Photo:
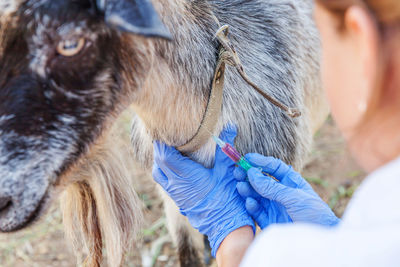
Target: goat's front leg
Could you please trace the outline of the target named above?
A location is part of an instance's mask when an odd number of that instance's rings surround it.
[[[160,189],[164,202],[164,206],[167,219],[167,226],[177,250],[181,267],[193,267],[204,266],[204,261],[202,256],[204,249],[203,235],[193,228],[188,221],[187,218],[180,214],[179,210],[171,198],[161,189]]]

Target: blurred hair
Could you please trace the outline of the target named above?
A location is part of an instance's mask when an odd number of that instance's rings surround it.
[[[316,1],[332,12],[338,15],[343,16],[345,12],[350,6],[357,5],[365,7],[369,9],[373,13],[377,20],[379,22],[383,24],[390,24],[396,22],[400,20],[400,1],[396,0],[318,0]]]

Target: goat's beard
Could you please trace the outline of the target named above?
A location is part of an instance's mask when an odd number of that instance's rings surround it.
[[[102,248],[106,248],[109,266],[120,266],[124,254],[133,244],[132,240],[136,237],[142,221],[142,213],[140,203],[132,183],[133,179],[132,175],[133,171],[126,167],[131,166],[133,161],[126,150],[126,145],[119,142],[109,134],[94,145],[89,153],[77,166],[76,170],[69,174],[66,178],[70,182],[62,195],[61,204],[66,235],[72,242],[76,251],[86,250],[87,256],[85,263],[89,266],[100,266],[103,256]]]

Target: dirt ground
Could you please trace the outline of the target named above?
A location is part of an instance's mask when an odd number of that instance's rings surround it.
[[[333,208],[337,215],[341,216],[351,196],[364,177],[360,167],[354,162],[347,149],[332,120],[328,119],[322,129],[316,134],[314,147],[311,153],[309,162],[306,166],[302,174],[308,180],[327,203]],[[61,216],[56,202],[48,214],[38,223],[26,230],[12,235],[0,235],[0,267],[35,267],[50,266],[64,267],[77,266],[77,260],[64,240],[61,222]],[[145,267],[162,266],[178,266],[177,258],[168,233],[165,226],[165,218],[163,213],[162,204],[154,184],[139,171],[136,175],[136,189],[146,207],[145,214],[145,223],[141,239],[127,256],[124,266],[141,266]]]

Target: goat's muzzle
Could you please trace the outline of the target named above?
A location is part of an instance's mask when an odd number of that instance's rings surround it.
[[[3,187],[0,191],[0,232],[9,232],[16,231],[23,228],[27,226],[32,222],[40,215],[43,208],[47,193],[47,189],[39,189],[34,192],[29,190],[24,190],[24,192],[19,192],[13,195],[11,195],[9,190],[4,190]],[[19,187],[16,185],[12,185],[13,180],[9,180],[9,186],[16,189]]]

